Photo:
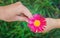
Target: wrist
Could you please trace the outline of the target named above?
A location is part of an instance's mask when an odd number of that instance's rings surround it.
[[[60,19],[56,19],[56,28],[60,28]]]
[[[50,29],[56,28],[57,23],[56,20],[57,19],[50,18],[46,18],[47,25],[48,25],[52,28]]]

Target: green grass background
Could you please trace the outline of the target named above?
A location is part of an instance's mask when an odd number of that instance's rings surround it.
[[[27,23],[25,22],[16,22],[18,21],[14,22],[10,22],[10,23],[0,20],[0,38],[60,38],[60,29],[54,29],[49,32],[44,34],[40,33],[35,33],[31,32],[29,28],[27,27]],[[4,6],[7,5],[18,2],[19,1],[23,3],[31,12],[33,14],[40,14],[45,17],[56,18],[60,18],[60,0],[0,0],[0,6]],[[7,9],[7,11],[8,11],[8,10]]]

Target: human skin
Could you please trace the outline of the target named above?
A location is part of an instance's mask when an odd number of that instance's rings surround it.
[[[16,3],[10,5],[4,6],[0,6],[0,19],[8,22],[15,21],[27,21],[25,22],[29,21],[27,19],[32,17],[32,15],[30,11],[20,2],[16,2]]]
[[[20,2],[16,2],[16,3],[10,5],[4,6],[0,6],[0,20],[3,20],[8,22],[17,21],[24,21],[28,22],[28,19],[32,17],[33,17],[30,11]],[[43,32],[41,33],[45,33],[48,32],[53,29],[56,28],[60,28],[60,19],[47,18],[45,18],[46,20],[46,25]]]
[[[48,18],[46,18],[46,25],[44,31],[41,33],[45,33],[48,32],[53,29],[58,28],[60,28],[60,19]]]

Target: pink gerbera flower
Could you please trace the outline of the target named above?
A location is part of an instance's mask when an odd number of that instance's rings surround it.
[[[42,32],[44,30],[46,23],[45,18],[39,15],[40,14],[36,14],[32,16],[34,17],[32,18],[30,18],[29,20],[28,27],[32,30],[30,31],[37,32]]]

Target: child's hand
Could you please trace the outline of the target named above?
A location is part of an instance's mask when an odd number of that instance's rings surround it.
[[[17,3],[6,6],[1,7],[4,8],[0,11],[2,11],[0,14],[0,19],[8,22],[15,21],[26,21],[27,23],[28,19],[28,18],[32,17],[32,14],[30,12],[22,3],[18,2]]]

